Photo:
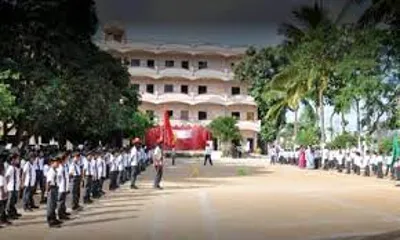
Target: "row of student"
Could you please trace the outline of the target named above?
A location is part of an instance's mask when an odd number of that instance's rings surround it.
[[[41,201],[47,198],[47,221],[50,227],[59,227],[63,220],[68,220],[70,213],[67,212],[66,203],[67,195],[71,194],[72,211],[79,211],[83,209],[80,204],[81,198],[81,187],[84,187],[83,204],[92,204],[92,198],[99,198],[105,194],[103,187],[104,182],[107,176],[110,180],[109,190],[115,190],[121,185],[129,181],[131,184],[131,188],[137,188],[136,183],[137,177],[145,168],[150,162],[143,161],[143,153],[139,139],[135,139],[133,148],[128,149],[109,151],[104,151],[98,150],[94,151],[58,154],[57,156],[40,156],[44,159],[41,177],[37,178],[38,169],[34,167],[37,161],[39,156],[33,152],[29,154],[28,160],[20,163],[20,157],[16,153],[11,156],[8,162],[4,164],[0,164],[0,222],[3,224],[11,224],[10,220],[18,219],[22,215],[16,210],[16,205],[19,198],[19,194],[22,192],[23,209],[30,212],[39,207],[35,204],[33,196],[37,186],[40,185],[42,190]],[[162,176],[163,159],[160,140],[151,156],[157,173],[154,183],[154,188],[161,189],[160,184]],[[37,183],[37,179],[43,180]]]

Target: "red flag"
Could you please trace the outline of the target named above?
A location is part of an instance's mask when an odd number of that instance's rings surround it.
[[[167,111],[165,111],[164,114],[164,126],[163,137],[164,145],[169,147],[173,147],[175,144],[175,138],[170,122],[169,115]]]

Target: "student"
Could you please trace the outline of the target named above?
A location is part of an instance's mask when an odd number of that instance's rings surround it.
[[[362,166],[364,169],[364,176],[369,177],[370,175],[370,171],[371,157],[371,153],[370,151],[366,151],[366,154],[365,154],[363,159]]]
[[[57,170],[59,167],[60,157],[54,157],[50,158],[50,163],[49,168],[46,174],[47,192],[47,222],[50,228],[51,227],[59,227],[62,222],[58,220],[56,214],[58,195],[58,187],[59,189],[57,178],[57,174],[58,176]]]
[[[8,167],[6,171],[5,177],[6,177],[8,195],[7,208],[7,213],[11,220],[12,219],[17,219],[22,216],[22,215],[18,213],[16,207],[15,207],[18,200],[18,195],[20,187],[20,172],[18,168],[17,167],[19,159],[19,155],[18,154],[14,154],[11,159],[10,165]]]
[[[68,170],[66,166],[68,158],[67,155],[63,155],[62,157],[61,155],[60,163],[57,169],[57,174],[58,196],[58,215],[59,219],[64,220],[69,220],[69,217],[67,217],[71,214],[67,212],[66,203],[66,201],[67,193],[69,189],[68,184],[69,186],[69,177]]]
[[[212,152],[212,149],[210,143],[207,143],[205,149],[204,165],[205,166],[206,166],[208,161],[211,166],[213,165],[213,164],[211,156]]]
[[[112,191],[116,190],[117,188],[118,169],[118,166],[115,155],[118,153],[115,150],[113,153],[109,155],[110,174],[110,179],[109,190]]]
[[[92,194],[93,198],[100,198],[100,189],[99,184],[100,186],[100,176],[98,167],[97,162],[98,154],[95,152],[90,162],[93,172],[93,177]]]
[[[376,158],[377,168],[377,174],[376,172],[377,178],[383,178],[383,165],[384,159],[383,152],[379,152],[379,153]]]
[[[33,164],[35,160],[35,156],[32,152],[32,154],[30,154],[29,159],[25,164],[23,168],[22,179],[21,183],[22,182],[24,187],[23,194],[23,207],[25,211],[32,211],[33,208],[39,208],[34,204],[33,195],[33,191],[35,186],[36,178],[36,171],[34,168]]]
[[[124,153],[124,158],[125,174],[125,180],[126,182],[130,181],[131,177],[131,169],[132,169],[130,161],[130,157],[129,148],[127,148],[129,147],[125,148]]]
[[[98,170],[99,178],[99,191],[100,195],[104,195],[105,193],[103,190],[103,185],[106,178],[106,163],[104,159],[104,158],[100,152],[97,157],[97,162],[96,162]]]
[[[175,147],[172,147],[171,153],[172,163],[173,167],[175,164],[176,154]]]
[[[45,184],[43,172],[44,168],[44,163],[45,157],[44,159],[44,154],[41,150],[35,159],[34,164],[33,163],[36,172],[35,176],[36,176],[35,188],[34,189],[34,194],[36,193],[37,187],[39,187],[41,191],[41,198],[40,203],[42,204],[46,203],[45,198],[44,200],[45,187],[46,185]]]
[[[5,168],[3,163],[1,161],[0,164],[0,224],[6,225],[10,225],[12,223],[8,221],[6,212],[7,198],[7,185],[5,177]]]
[[[356,152],[355,155],[354,162],[355,170],[355,174],[359,175],[361,174],[361,170],[362,158],[360,152]]]
[[[131,149],[130,153],[131,165],[132,171],[131,180],[131,184],[130,188],[132,189],[136,189],[138,188],[136,185],[137,176],[138,176],[140,172],[139,165],[140,152],[139,150],[140,144],[140,140],[139,138],[135,138],[133,142],[134,144],[134,145]]]
[[[347,151],[346,152],[345,158],[346,170],[346,174],[350,174],[351,172],[351,161],[352,163],[351,159],[350,152],[349,150]]]
[[[80,193],[82,178],[81,170],[80,165],[80,153],[75,153],[73,159],[72,163],[69,169],[69,176],[71,177],[72,181],[72,189],[71,193],[72,197],[72,210],[76,211],[82,209],[80,205],[79,204],[80,197]]]
[[[160,185],[161,179],[162,181],[163,169],[163,153],[161,148],[162,140],[159,140],[154,152],[154,165],[156,172],[156,174],[153,187],[157,189],[162,189]],[[210,162],[212,166],[212,164],[211,159],[210,157]]]
[[[83,199],[84,204],[89,204],[93,203],[93,200],[92,202],[91,197],[93,182],[93,176],[94,172],[93,171],[93,167],[92,163],[93,157],[92,153],[89,152],[87,156],[88,157],[83,157],[83,174],[85,181],[85,193]]]
[[[50,166],[49,165],[49,160],[48,156],[47,156],[43,158],[43,176],[42,178],[44,189],[45,190],[41,191],[41,199],[40,204],[47,204],[46,194],[47,194],[46,190],[47,182],[46,178],[47,176],[47,172]]]

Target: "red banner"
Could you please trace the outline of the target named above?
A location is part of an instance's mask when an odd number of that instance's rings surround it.
[[[173,136],[175,140],[175,150],[203,150],[208,140],[211,140],[211,134],[204,126],[198,126],[170,126],[173,132]],[[150,129],[146,132],[145,141],[147,147],[152,148],[156,145],[158,139],[162,139],[163,127],[157,126]],[[171,149],[171,145],[167,145],[165,149]]]

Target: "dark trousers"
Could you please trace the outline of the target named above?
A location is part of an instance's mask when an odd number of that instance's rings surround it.
[[[85,189],[84,202],[88,202],[90,200],[92,191],[93,183],[93,181],[92,176],[86,176],[85,179]]]
[[[377,171],[376,175],[377,173],[377,178],[383,178],[383,164],[382,162],[378,162],[377,167]]]
[[[42,178],[43,186],[43,190],[41,190],[41,197],[40,199],[41,203],[46,203],[45,200],[46,202],[45,195],[45,186],[47,181],[46,177],[43,176]]]
[[[274,155],[272,156],[271,157],[271,164],[274,165],[275,165],[276,161],[276,156]]]
[[[101,193],[104,193],[103,188],[104,183],[105,179],[105,177],[101,177],[99,181],[99,189]]]
[[[117,184],[118,172],[116,171],[110,171],[109,175],[110,179],[109,190],[115,190],[117,188]]]
[[[351,172],[351,162],[347,161],[346,161],[345,165],[346,163],[346,174],[350,174]]]
[[[161,166],[157,166],[156,168],[155,166],[156,174],[154,182],[154,187],[160,187],[160,183],[163,175],[163,167]]]
[[[58,195],[58,217],[61,218],[66,216],[66,202],[67,192],[60,192]]]
[[[76,209],[79,208],[80,195],[81,187],[81,177],[77,176],[79,177],[74,177],[72,181],[72,192],[71,190],[72,198],[72,209]]]
[[[390,175],[389,174],[390,171],[391,173],[391,168],[390,164],[386,164],[385,175],[386,176]]]
[[[314,167],[315,169],[319,169],[321,166],[321,158],[318,157],[314,159]]]
[[[131,175],[132,167],[130,166],[128,167],[126,167],[125,170],[125,181],[130,181],[131,177]]]
[[[92,188],[92,194],[93,198],[99,198],[100,196],[100,180],[98,179],[94,180],[93,179]]]
[[[125,170],[123,170],[119,172],[119,182],[120,184],[124,184],[125,182]]]
[[[369,177],[370,175],[370,167],[371,166],[367,165],[364,170],[364,176],[365,176]]]
[[[175,159],[176,159],[175,155],[172,155],[172,165],[175,165]]]
[[[15,207],[18,200],[18,191],[9,191],[8,194],[7,208],[7,212],[9,216],[15,216],[17,215],[17,211],[16,207]]]
[[[47,222],[50,224],[57,220],[56,213],[58,193],[58,188],[55,186],[51,186],[48,193],[47,200]]]
[[[32,208],[34,206],[33,199],[33,187],[27,186],[28,187],[24,187],[23,194],[23,207],[25,210],[28,209]]]
[[[131,179],[131,187],[137,186],[136,185],[137,176],[138,176],[140,171],[140,167],[138,165],[136,166],[132,166]]]
[[[35,194],[38,187],[39,187],[42,193],[43,191],[44,193],[46,184],[43,180],[43,171],[39,170],[36,170],[36,180],[35,184],[34,191],[33,190],[34,194]],[[44,197],[44,194],[43,195]]]
[[[0,200],[0,222],[6,222],[7,220],[6,207],[7,203],[7,199],[5,200]]]
[[[210,154],[206,154],[204,160],[204,166],[208,165],[207,164],[207,160],[211,166],[213,165],[212,158],[211,160],[211,155]]]

